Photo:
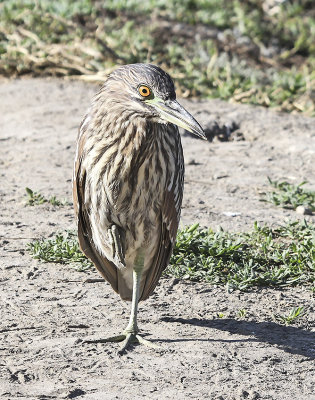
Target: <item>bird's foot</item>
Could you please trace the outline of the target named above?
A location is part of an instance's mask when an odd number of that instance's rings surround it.
[[[99,343],[118,342],[122,342],[122,344],[118,352],[119,356],[120,355],[124,354],[129,347],[134,345],[135,344],[142,344],[148,347],[157,349],[160,347],[159,346],[145,339],[137,333],[123,333],[120,335],[114,336],[102,339],[90,340],[85,340],[84,343]]]
[[[148,347],[157,349],[160,347],[159,346],[145,339],[141,336],[139,334],[131,333],[127,333],[121,347],[120,348],[118,352],[118,354],[122,355],[129,347],[131,345],[138,344],[142,344]]]

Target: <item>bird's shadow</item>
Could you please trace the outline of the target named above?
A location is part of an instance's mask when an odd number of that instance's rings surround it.
[[[243,321],[232,319],[203,319],[195,318],[189,319],[168,317],[164,317],[160,319],[167,322],[187,324],[224,331],[239,335],[246,336],[246,339],[170,339],[164,340],[168,342],[174,342],[191,340],[208,341],[233,342],[251,342],[251,341],[268,343],[272,345],[276,345],[284,351],[293,354],[298,354],[306,357],[312,360],[315,359],[315,333],[313,332],[304,330],[300,328],[289,326],[285,326],[272,322],[265,322]]]

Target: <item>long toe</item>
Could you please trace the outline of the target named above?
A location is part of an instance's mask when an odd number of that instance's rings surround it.
[[[128,335],[124,334],[125,333],[119,335],[106,338],[95,339],[89,340],[84,340],[83,343],[91,344],[98,343],[118,342],[121,342],[125,340],[127,336]]]
[[[136,338],[136,335],[132,333],[128,333],[119,350],[118,353],[120,355],[124,354],[129,347],[134,344],[138,342]]]
[[[157,345],[148,340],[145,339],[141,336],[140,335],[136,335],[136,338],[139,344],[142,344],[146,346],[151,348],[158,349],[161,347]]]

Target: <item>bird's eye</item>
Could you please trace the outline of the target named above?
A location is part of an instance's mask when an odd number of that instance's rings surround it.
[[[150,96],[152,93],[151,89],[148,87],[144,85],[141,85],[138,89],[139,92],[141,96],[146,97]]]

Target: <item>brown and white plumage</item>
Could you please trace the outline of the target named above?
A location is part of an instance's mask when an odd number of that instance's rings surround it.
[[[124,300],[131,300],[135,296],[133,282],[135,270],[140,269],[137,300],[144,300],[152,294],[162,273],[169,261],[175,240],[179,221],[183,190],[184,166],[180,136],[176,124],[187,128],[202,136],[202,130],[195,120],[176,102],[174,86],[170,76],[154,65],[133,64],[120,67],[111,74],[95,98],[80,127],[75,162],[73,192],[75,210],[78,220],[78,233],[81,249],[93,262],[102,275]],[[141,253],[141,268],[135,267],[138,262]]]

